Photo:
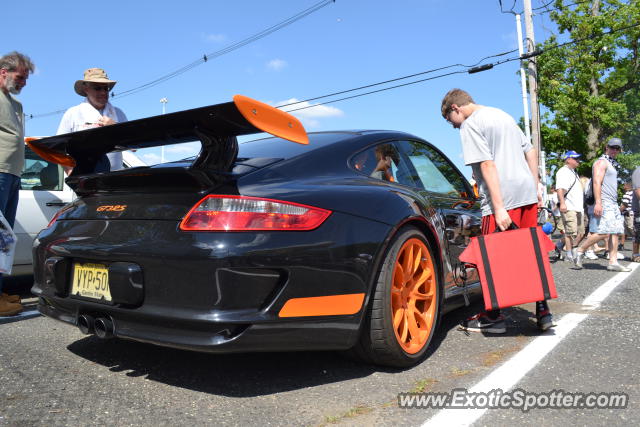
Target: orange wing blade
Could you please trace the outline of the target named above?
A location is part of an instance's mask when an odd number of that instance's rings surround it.
[[[25,142],[29,147],[33,151],[39,156],[43,159],[49,162],[58,164],[64,166],[70,167],[74,167],[76,164],[75,160],[71,157],[65,154],[62,154],[49,149],[38,146],[32,143],[32,142],[40,138],[29,137],[25,137]]]
[[[246,120],[254,126],[273,135],[301,144],[305,145],[309,144],[308,136],[303,126],[299,120],[290,114],[269,105],[242,95],[236,95],[232,98],[237,108]]]

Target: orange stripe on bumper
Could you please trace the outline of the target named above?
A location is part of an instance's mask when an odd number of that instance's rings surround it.
[[[338,295],[316,297],[298,298],[293,298],[287,301],[279,313],[279,317],[298,317],[315,316],[346,315],[355,314],[361,309],[365,294],[363,293],[354,294]]]

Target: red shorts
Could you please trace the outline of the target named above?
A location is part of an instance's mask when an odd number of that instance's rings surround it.
[[[537,227],[537,218],[538,216],[537,203],[529,205],[520,207],[509,210],[507,212],[513,223],[520,228]],[[482,216],[482,234],[484,235],[489,234],[494,232],[496,228],[495,218],[493,214]]]

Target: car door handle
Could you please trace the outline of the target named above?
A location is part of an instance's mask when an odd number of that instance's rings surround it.
[[[58,200],[59,201],[54,201],[46,202],[46,206],[50,206],[48,207],[55,206],[65,206],[66,204],[65,202]]]

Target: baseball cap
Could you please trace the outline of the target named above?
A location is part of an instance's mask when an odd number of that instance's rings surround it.
[[[618,147],[622,148],[622,142],[620,138],[612,138],[607,142],[607,146],[612,147]]]
[[[568,151],[567,151],[563,154],[562,159],[565,160],[569,158],[573,158],[577,160],[581,157],[581,154],[577,153],[576,151],[570,150]]]

